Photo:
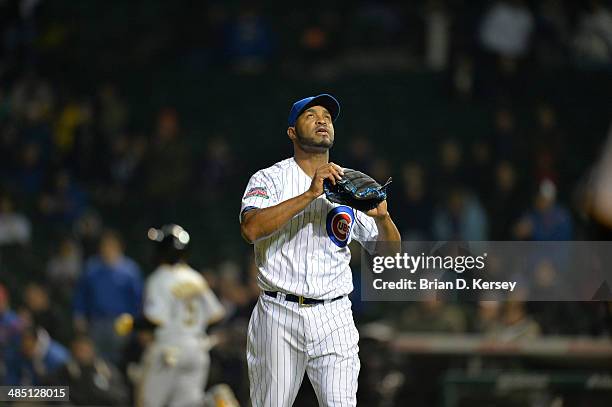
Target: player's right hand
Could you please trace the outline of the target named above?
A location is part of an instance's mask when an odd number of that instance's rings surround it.
[[[332,162],[331,162],[318,168],[315,173],[313,177],[309,191],[315,197],[317,197],[324,193],[323,184],[324,180],[328,179],[331,183],[335,185],[336,181],[341,179],[344,174],[342,168],[338,165]]]

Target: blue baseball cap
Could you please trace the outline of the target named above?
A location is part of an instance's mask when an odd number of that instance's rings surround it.
[[[332,117],[332,121],[335,121],[339,115],[340,109],[340,104],[331,94],[321,94],[320,95],[308,97],[300,100],[294,103],[289,113],[288,124],[291,128],[295,126],[298,116],[309,107],[319,105],[325,107],[330,113]]]

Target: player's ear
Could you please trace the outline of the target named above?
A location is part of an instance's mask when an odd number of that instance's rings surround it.
[[[287,134],[290,140],[294,141],[295,140],[297,136],[296,137],[295,127],[288,127],[287,132]]]

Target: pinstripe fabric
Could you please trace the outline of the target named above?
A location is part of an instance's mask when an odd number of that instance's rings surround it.
[[[303,307],[295,303],[262,295],[253,312],[248,329],[247,360],[249,369],[250,391],[252,406],[261,407],[291,406],[300,388],[305,371],[312,383],[321,406],[356,406],[357,381],[360,367],[358,355],[358,333],[353,322],[350,301],[347,297],[334,302],[307,307]]]
[[[316,199],[282,228],[270,236],[259,240],[254,244],[255,260],[258,270],[258,284],[262,289],[296,294],[311,298],[326,299],[349,294],[353,289],[351,273],[349,265],[350,255],[348,244],[353,239],[361,242],[377,240],[378,233],[374,220],[363,213],[347,208],[357,220],[350,223],[345,244],[340,247],[331,239],[326,225],[330,211],[340,206],[330,202],[322,195]],[[240,219],[245,209],[270,207],[303,193],[310,187],[311,180],[297,164],[293,158],[289,158],[257,172],[250,179],[243,197],[240,215]]]
[[[350,302],[347,297],[333,302],[307,307],[278,298],[262,295],[253,311],[248,327],[247,354],[252,405],[259,407],[291,406],[294,401],[306,371],[313,385],[321,406],[355,406],[358,376],[360,365],[358,354],[358,334],[353,321]],[[320,299],[329,299],[349,294],[353,290],[348,244],[353,238],[362,243],[376,240],[378,232],[373,219],[360,212],[330,202],[321,195],[278,231],[254,243],[255,259],[258,270],[258,284],[263,290],[276,291]],[[311,179],[301,169],[292,157],[257,172],[251,177],[243,196],[240,217],[249,209],[270,207],[303,193],[310,187]]]

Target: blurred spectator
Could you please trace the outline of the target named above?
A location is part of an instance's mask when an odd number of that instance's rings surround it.
[[[535,54],[538,60],[538,65],[548,68],[555,68],[563,65],[566,58],[566,47],[570,34],[570,21],[567,8],[564,2],[556,0],[543,0],[535,4],[537,16],[537,26],[534,35],[534,42]]]
[[[554,300],[566,297],[571,283],[567,276],[562,274],[563,268],[556,265],[560,263],[555,257],[553,252],[550,257],[541,258],[534,266],[533,274],[529,297],[537,300],[529,303],[528,308],[530,314],[539,324],[544,335],[577,335],[581,333],[588,332],[593,320],[588,308],[577,302],[561,301]]]
[[[454,187],[465,184],[465,173],[463,165],[463,150],[461,146],[456,140],[450,139],[442,140],[438,145],[438,151],[439,167],[436,168],[432,178],[435,182],[435,199],[440,200],[444,199],[449,190]]]
[[[481,241],[487,240],[488,234],[488,222],[487,215],[482,206],[476,197],[461,187],[454,187],[450,191],[446,199],[445,205],[437,210],[434,216],[433,225],[433,233],[434,239],[447,241],[448,240]]]
[[[499,301],[485,300],[478,302],[477,316],[474,325],[474,331],[477,333],[482,333],[489,334],[493,332],[498,332],[501,328],[501,314],[502,306]]]
[[[543,301],[551,301],[557,298],[563,298],[567,293],[567,289],[568,279],[563,276],[560,272],[560,267],[556,267],[554,252],[541,255],[539,259],[534,266],[533,271],[533,278],[530,289],[530,297]],[[550,253],[550,259],[548,256]]]
[[[354,72],[369,73],[387,71],[404,71],[415,65],[417,49],[422,52],[424,42],[422,24],[422,19],[409,13],[404,13],[405,8],[397,4],[373,1],[357,2],[354,11],[344,16],[346,27],[343,31],[344,44],[344,53],[340,53],[343,64],[341,73]],[[345,68],[350,66],[350,71]],[[346,13],[342,9],[340,13]]]
[[[75,405],[90,405],[113,406],[126,405],[128,400],[128,392],[122,376],[118,369],[110,363],[97,356],[94,344],[90,338],[83,336],[78,336],[71,342],[71,356],[67,363],[53,375],[52,383],[56,385],[70,386],[70,402]]]
[[[430,239],[433,214],[433,204],[427,190],[427,184],[423,167],[415,162],[405,163],[402,169],[402,190],[394,206],[396,206],[395,213],[397,225],[405,240],[426,240]]]
[[[99,240],[103,230],[103,222],[100,216],[96,211],[89,209],[83,213],[83,215],[77,220],[73,226],[75,237],[81,244],[82,250],[83,248],[82,258],[88,258],[92,256],[97,252]]]
[[[130,185],[141,170],[140,166],[145,155],[147,147],[147,141],[145,137],[141,135],[136,135],[132,137],[124,135],[115,139],[113,146],[113,157],[110,164],[111,174],[115,183],[119,184],[125,187]]]
[[[8,40],[13,34],[14,30],[16,29],[15,25],[19,22],[19,8],[17,2],[12,2],[4,1],[0,3],[0,38],[3,43],[0,49],[0,57],[8,59],[14,59],[15,45]],[[2,66],[3,70],[8,68]]]
[[[99,255],[88,259],[81,277],[74,292],[74,315],[75,331],[82,333],[88,332],[102,356],[116,364],[119,360],[121,347],[125,341],[124,337],[117,336],[113,328],[115,318],[124,313],[137,316],[140,311],[141,306],[143,283],[140,269],[134,261],[123,254],[123,248],[119,235],[112,231],[105,231],[100,240]]]
[[[485,325],[489,330],[483,333],[487,335],[501,341],[529,340],[538,337],[541,332],[540,326],[532,318],[527,312],[526,305],[524,302],[515,300],[506,302],[503,305],[499,324],[495,323]]]
[[[300,44],[298,63],[293,69],[297,72],[321,74],[330,73],[329,69],[333,64],[340,44],[339,37],[339,28],[341,28],[342,20],[336,11],[325,5],[321,11],[315,15],[311,16],[306,16],[294,11],[294,20],[301,20],[292,22],[298,30],[298,38],[292,39]],[[315,21],[300,21],[313,18]]]
[[[32,0],[30,1],[5,1],[0,4],[0,15],[7,13],[6,17],[0,19],[0,37],[6,52],[4,56],[9,63],[3,70],[7,70],[12,74],[18,72],[11,72],[10,68],[14,69],[18,67],[32,65],[36,60],[36,45],[38,36],[36,12],[41,0]],[[16,64],[11,66],[10,62]],[[4,50],[0,47],[0,51]]]
[[[55,252],[48,261],[46,269],[46,275],[54,287],[59,288],[65,287],[66,290],[71,292],[81,272],[82,262],[82,254],[80,248],[75,240],[70,237],[65,237],[60,240]]]
[[[109,188],[103,190],[103,193],[99,200],[117,205],[123,203],[126,195],[129,191],[130,187],[134,186],[135,181],[142,171],[143,162],[147,146],[146,139],[140,136],[132,138],[125,134],[118,134],[112,139],[110,153],[108,160],[108,172],[110,177],[109,181],[110,183]]]
[[[1,100],[2,96],[0,93],[0,116],[5,115],[5,117],[0,117],[0,158],[3,164],[0,168],[0,176],[8,183],[10,182],[10,178],[16,176],[18,164],[22,157],[21,150],[19,146],[19,132],[17,124],[7,119],[8,115],[9,103],[5,100]],[[14,179],[12,183],[18,185],[18,180]],[[1,87],[0,92],[2,92]]]
[[[60,165],[74,175],[76,180],[85,184],[95,186],[103,179],[105,166],[99,164],[107,149],[107,143],[99,135],[96,128],[96,119],[93,104],[89,95],[70,100],[60,113],[59,120],[55,127],[55,141],[57,145],[57,159],[61,160]]]
[[[502,107],[495,112],[494,125],[495,127],[493,137],[494,157],[498,160],[515,160],[519,161],[525,158],[525,148],[523,139],[516,127],[516,120],[515,115],[508,107]]]
[[[492,191],[489,192],[486,204],[488,215],[494,221],[490,222],[490,238],[493,240],[512,240],[512,226],[523,210],[525,203],[521,198],[524,195],[519,186],[515,167],[509,161],[500,161],[495,170],[495,179]]]
[[[565,153],[564,136],[562,130],[559,128],[556,111],[550,104],[542,103],[536,109],[536,129],[533,138],[533,147],[534,152],[533,161],[535,167],[533,176],[538,183],[546,179],[550,180],[556,184],[559,182],[558,169],[558,159]]]
[[[351,141],[348,147],[348,156],[343,161],[342,165],[348,168],[358,169],[367,173],[372,173],[370,172],[372,162],[371,158],[375,153],[371,143],[369,139],[363,135],[356,135]]]
[[[441,0],[430,0],[426,2],[425,27],[426,35],[425,56],[425,60],[430,69],[437,71],[441,71],[446,69],[450,52],[450,47],[451,37],[450,33],[451,17],[448,12],[445,2]]]
[[[185,191],[189,179],[191,168],[191,158],[190,151],[184,141],[180,136],[180,130],[178,114],[174,109],[164,109],[159,113],[156,134],[147,154],[146,171],[146,182],[147,190],[151,198],[156,199],[163,203],[174,202],[176,196]]]
[[[62,170],[55,175],[51,189],[42,195],[39,205],[42,212],[52,220],[69,227],[85,210],[87,199],[85,191],[73,181],[71,176],[68,171]]]
[[[371,164],[370,174],[373,178],[381,183],[381,185],[385,183],[392,175],[392,167],[390,161],[387,159],[379,157],[373,159],[373,161]]]
[[[496,0],[485,14],[480,25],[480,43],[483,51],[478,54],[476,81],[476,89],[479,96],[493,100],[509,98],[513,100],[521,100],[523,94],[522,89],[525,77],[528,73],[527,69],[531,60],[526,57],[531,48],[530,44],[535,25],[535,20],[525,0]],[[503,158],[512,158],[508,155]]]
[[[233,177],[236,172],[237,162],[229,144],[224,136],[217,136],[210,139],[207,145],[205,153],[200,169],[200,177],[202,184],[203,197],[207,200],[214,200],[221,194],[226,192],[228,181]]]
[[[53,150],[52,139],[52,131],[50,125],[50,121],[48,116],[50,112],[46,111],[44,105],[38,100],[33,100],[26,105],[25,108],[24,117],[20,123],[20,135],[22,140],[26,143],[37,143],[41,148],[41,153],[44,158],[48,158],[51,154]]]
[[[55,341],[43,328],[29,327],[22,332],[21,339],[21,347],[19,352],[14,359],[8,361],[7,365],[9,366],[5,383],[8,385],[29,385],[38,386],[47,384],[50,375],[54,373],[66,363],[69,357],[68,351],[60,344]]]
[[[15,359],[19,350],[19,341],[20,335],[24,327],[24,322],[15,312],[10,309],[10,301],[9,294],[4,285],[0,284],[0,383],[4,383],[8,367],[8,362]]]
[[[116,85],[110,83],[106,83],[99,88],[97,96],[98,114],[98,121],[101,133],[107,141],[112,141],[114,137],[126,130],[129,114],[127,103],[121,97]]]
[[[484,15],[480,29],[480,39],[484,48],[503,57],[512,58],[524,56],[528,52],[530,36],[534,28],[534,18],[531,11],[524,0],[497,0]]]
[[[238,264],[233,261],[229,260],[224,262],[219,266],[218,273],[218,281],[215,282],[219,293],[219,299],[221,303],[226,311],[226,321],[237,316],[248,317],[250,314],[250,309],[244,309],[251,305],[253,299],[249,292],[247,287],[241,282],[241,270]]]
[[[393,44],[397,34],[401,32],[402,26],[402,20],[401,9],[392,4],[386,2],[372,1],[364,1],[357,3],[352,16],[353,20],[351,23],[354,27],[354,31],[352,32],[351,45],[358,45],[366,51],[374,51],[376,48],[385,46],[388,47]]]
[[[19,245],[23,246],[29,244],[31,239],[31,224],[28,218],[24,215],[14,211],[12,198],[6,194],[0,194],[0,246],[6,246]]]
[[[12,102],[11,109],[16,119],[20,120],[25,118],[35,112],[35,116],[40,118],[45,117],[53,111],[54,103],[54,97],[52,89],[49,83],[39,77],[31,71],[24,75],[21,79],[17,81],[13,87],[10,98]]]
[[[556,202],[557,188],[550,180],[546,180],[541,183],[535,199],[534,206],[514,227],[514,234],[517,239],[543,241],[565,241],[572,240],[573,234],[573,222],[569,211],[562,205]]]
[[[397,322],[397,328],[403,332],[450,333],[462,333],[466,331],[467,327],[466,319],[464,314],[460,307],[454,304],[450,304],[438,299],[428,299],[405,308],[398,317]]]
[[[27,194],[36,194],[41,191],[43,183],[45,170],[42,155],[40,143],[32,141],[25,144],[22,148],[18,150],[18,158],[16,165],[13,183],[21,190]]]
[[[23,295],[23,299],[25,307],[30,316],[33,325],[44,328],[49,334],[53,338],[61,343],[65,344],[69,342],[68,337],[70,333],[59,308],[57,304],[52,303],[47,289],[41,284],[35,282],[31,282],[26,285]]]
[[[596,315],[603,305],[605,309],[605,302],[596,302],[586,303],[563,301],[533,301],[528,304],[529,313],[540,326],[543,335],[576,335],[581,336],[587,333],[596,335],[603,332],[591,332],[595,325],[606,320],[600,315]]]
[[[484,200],[488,197],[493,181],[493,168],[491,148],[489,144],[482,140],[476,140],[471,145],[469,161],[466,169],[467,175],[467,182],[476,193],[480,200]]]
[[[74,99],[67,103],[59,114],[55,126],[53,140],[54,138],[55,149],[63,158],[72,154],[76,157],[74,151],[78,141],[77,140],[82,127],[87,127],[91,122],[93,114],[91,104],[87,101],[81,101]]]
[[[0,87],[0,123],[4,122],[4,120],[6,120],[10,114],[10,108],[11,110],[10,102],[5,89],[4,87]]]
[[[301,36],[301,44],[304,49],[305,53],[311,53],[314,59],[320,59],[316,57],[320,54],[324,53],[324,51],[328,45],[329,41],[328,34],[327,30],[319,25],[313,25],[304,29]]]
[[[590,0],[588,3],[588,10],[582,14],[573,42],[574,51],[579,62],[584,59],[593,63],[597,63],[609,65],[612,61],[612,12],[609,7],[603,2],[599,0]]]
[[[266,69],[272,56],[275,45],[275,37],[272,28],[266,18],[258,12],[255,5],[251,4],[240,8],[237,16],[227,29],[225,43],[226,53],[233,68],[237,71],[243,73],[259,73]]]
[[[468,100],[472,97],[474,90],[475,73],[474,62],[468,55],[462,54],[457,57],[457,61],[454,65],[452,76],[452,88],[457,97],[464,100]]]

